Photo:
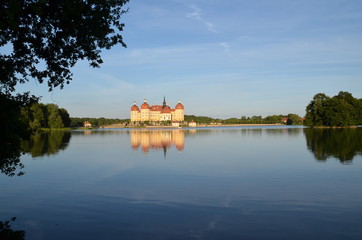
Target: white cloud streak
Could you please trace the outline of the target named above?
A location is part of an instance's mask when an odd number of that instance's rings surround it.
[[[229,44],[225,42],[221,42],[220,44],[219,42],[219,46],[223,48],[225,53],[226,53],[227,56],[230,56],[230,48]]]
[[[202,17],[202,10],[194,5],[191,5],[190,8],[194,11],[188,14],[187,15],[188,18],[199,21],[200,22],[205,25],[210,32],[214,33],[218,33],[216,29],[215,28],[214,24],[206,20]]]

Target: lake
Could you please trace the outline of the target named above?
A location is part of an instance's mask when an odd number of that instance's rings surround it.
[[[21,143],[25,153],[21,158],[23,175],[10,177],[5,174],[0,174],[0,221],[10,221],[11,229],[24,231],[27,239],[226,239],[362,239],[362,128],[342,129],[312,129],[300,127],[265,126],[261,127],[224,127],[185,129],[117,129],[48,132],[34,136],[31,141]]]

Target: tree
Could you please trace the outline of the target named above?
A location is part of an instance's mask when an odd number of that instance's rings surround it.
[[[266,123],[273,124],[271,123],[276,124],[281,123],[282,120],[281,120],[283,116],[281,115],[273,115],[265,117],[265,119],[264,119]]]
[[[296,114],[291,114],[291,113],[287,115],[287,123],[285,124],[290,125],[298,125],[302,124],[302,121],[300,116]]]
[[[231,118],[224,120],[223,123],[226,124],[239,124],[240,123],[240,119],[236,118]]]
[[[316,94],[311,102],[307,105],[306,110],[306,114],[305,125],[310,126],[353,126],[357,125],[361,123],[361,114],[362,110],[361,99],[357,99],[353,97],[350,93],[341,91],[339,94],[331,98],[322,93]]]
[[[356,104],[357,104],[358,113],[357,111],[357,113],[358,125],[362,125],[362,97],[360,100],[359,98]]]
[[[48,124],[49,128],[63,128],[64,126],[60,113],[58,106],[55,104],[49,104],[47,105],[48,113]]]
[[[215,119],[209,117],[203,116],[186,115],[184,116],[184,120],[185,122],[196,121],[198,123],[206,124],[210,124],[210,123],[215,121]]]
[[[47,117],[46,108],[44,104],[37,103],[32,105],[31,105],[29,109],[28,108],[29,113],[26,115],[30,118],[29,121],[30,128],[33,132],[37,132],[40,131],[41,128],[43,128],[47,127]]]
[[[34,133],[40,132],[41,128],[55,128],[70,127],[71,121],[69,115],[66,109],[60,108],[55,104],[49,104],[35,103],[29,106],[25,107],[21,109],[22,120],[29,123],[29,129]]]
[[[12,96],[4,94],[0,92],[0,126],[2,127],[0,137],[0,171],[8,176],[21,175],[24,173],[22,171],[16,172],[18,169],[22,169],[24,167],[21,163],[19,157],[21,156],[20,143],[20,138],[27,138],[30,136],[29,125],[27,119],[23,118],[19,109],[26,107],[37,101],[38,99],[32,97],[27,93],[22,95]],[[17,111],[13,111],[13,109],[17,109]]]
[[[323,121],[325,117],[325,107],[327,100],[328,102],[329,97],[323,93],[319,93],[314,96],[312,101],[310,103],[306,108],[306,115],[305,124],[309,126],[320,126],[325,125]]]
[[[73,127],[82,127],[84,122],[86,121],[91,122],[93,126],[100,126],[112,124],[127,123],[129,122],[129,119],[107,119],[103,117],[99,118],[83,118],[71,117],[70,120],[70,126]]]
[[[127,47],[120,33],[125,25],[120,22],[121,16],[128,11],[122,9],[129,0],[110,0],[106,1],[88,0],[72,0],[56,1],[34,0],[1,0],[0,5],[0,47],[6,46],[12,52],[8,54],[0,53],[0,90],[5,93],[14,92],[16,84],[28,82],[30,78],[35,78],[40,84],[46,80],[50,91],[55,87],[62,88],[72,80],[72,74],[70,70],[78,60],[87,59],[92,67],[99,67],[103,61],[101,57],[101,49],[109,49],[117,44]]]
[[[59,111],[64,127],[70,127],[71,122],[69,114],[66,109],[62,108],[60,108]]]
[[[0,0],[0,115],[0,122],[3,130],[0,137],[0,170],[6,172],[19,162],[20,151],[19,144],[20,138],[29,137],[28,130],[32,128],[37,129],[44,123],[37,117],[30,122],[31,116],[25,108],[39,99],[26,93],[13,95],[17,84],[27,83],[30,79],[34,79],[41,83],[46,82],[50,91],[56,87],[62,88],[72,80],[72,74],[70,70],[79,60],[87,59],[91,67],[99,67],[102,62],[101,49],[109,49],[118,43],[125,47],[121,33],[125,25],[120,22],[122,15],[128,11],[122,9],[129,0],[108,0],[104,1],[92,0],[67,0],[61,1],[39,0]],[[57,122],[57,126],[61,125],[62,118],[56,116],[51,122]]]

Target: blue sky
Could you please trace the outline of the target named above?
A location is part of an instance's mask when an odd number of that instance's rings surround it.
[[[252,1],[234,0],[130,0],[128,13],[124,16],[123,21],[126,25],[123,36],[128,48],[118,46],[102,53],[104,64],[98,69],[90,68],[87,62],[80,62],[73,68],[74,80],[62,90],[57,89],[48,93],[46,84],[37,84],[33,81],[18,88],[19,91],[29,90],[34,94],[43,96],[42,102],[53,103],[67,109],[72,117],[82,117],[129,118],[129,111],[134,101],[140,105],[145,97],[150,104],[161,104],[164,96],[173,108],[179,98],[184,105],[186,114],[201,115],[221,118],[296,113],[303,116],[307,105],[315,94],[321,92],[331,96],[336,95],[340,91],[348,91],[358,98],[362,98],[362,0],[258,0]]]

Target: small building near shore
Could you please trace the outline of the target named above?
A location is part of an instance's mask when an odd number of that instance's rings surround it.
[[[190,121],[189,123],[189,127],[196,127],[197,125],[195,121]]]
[[[288,117],[282,117],[281,120],[282,123],[285,124],[287,123],[288,119]]]
[[[89,121],[85,121],[84,123],[84,127],[92,127],[92,125]]]
[[[180,125],[181,124],[177,121],[173,121],[172,124],[173,127],[179,127]]]

